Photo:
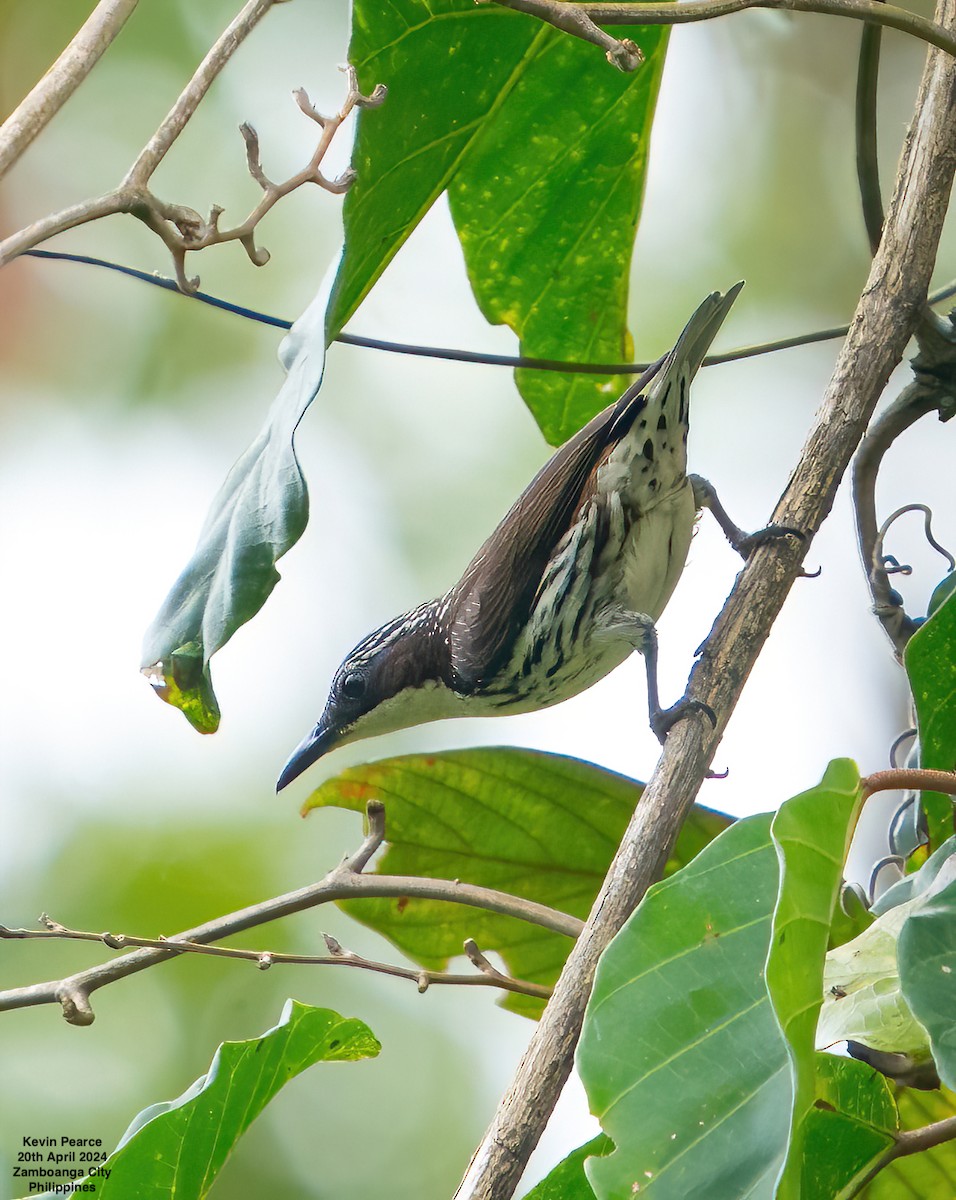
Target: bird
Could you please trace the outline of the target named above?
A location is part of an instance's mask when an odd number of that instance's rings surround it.
[[[798,531],[772,526],[748,536],[731,521],[708,481],[686,472],[690,384],[743,284],[739,282],[724,293],[712,292],[693,313],[670,353],[651,365],[626,391],[554,452],[447,592],[388,621],[353,648],[335,673],[324,712],[281,769],[276,791],[280,791],[331,749],[360,739],[444,718],[522,713],[552,706],[592,686],[637,650],[645,656],[650,724],[661,741],[675,721],[698,709],[714,714],[697,700],[683,699],[667,710],[660,707],[656,678],[657,642],[655,625],[682,574],[700,508],[710,507],[730,542],[745,557],[764,539]]]

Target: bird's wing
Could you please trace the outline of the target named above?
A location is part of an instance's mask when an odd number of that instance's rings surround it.
[[[494,676],[509,658],[515,639],[528,618],[535,595],[552,552],[568,528],[581,501],[585,483],[609,445],[624,435],[645,405],[643,390],[664,360],[654,364],[620,398],[569,439],[541,469],[478,552],[446,599],[453,686],[457,692],[470,693]]]

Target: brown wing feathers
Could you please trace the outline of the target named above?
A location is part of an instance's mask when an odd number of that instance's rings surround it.
[[[509,658],[515,638],[528,618],[535,595],[553,549],[569,527],[580,504],[587,481],[608,448],[624,436],[646,404],[641,392],[662,364],[663,358],[631,386],[614,405],[603,411],[563,445],[542,468],[477,553],[447,598],[451,683],[457,692],[468,693],[495,675]]]

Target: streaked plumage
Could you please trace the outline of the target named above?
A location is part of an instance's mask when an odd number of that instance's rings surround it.
[[[684,566],[698,508],[685,465],[690,383],[742,285],[722,296],[713,292],[694,313],[671,352],[554,453],[473,558],[459,581],[444,595],[394,619],[366,638],[348,655],[335,675],[326,708],[317,725],[296,749],[279,778],[280,789],[331,748],[361,738],[441,718],[529,711],[553,705],[591,686],[641,646],[648,626],[663,611]]]

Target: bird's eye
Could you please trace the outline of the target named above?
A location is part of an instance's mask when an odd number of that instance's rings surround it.
[[[357,672],[351,672],[345,675],[341,683],[340,688],[341,693],[346,699],[353,700],[359,700],[364,696],[366,689],[366,681],[363,675]]]

